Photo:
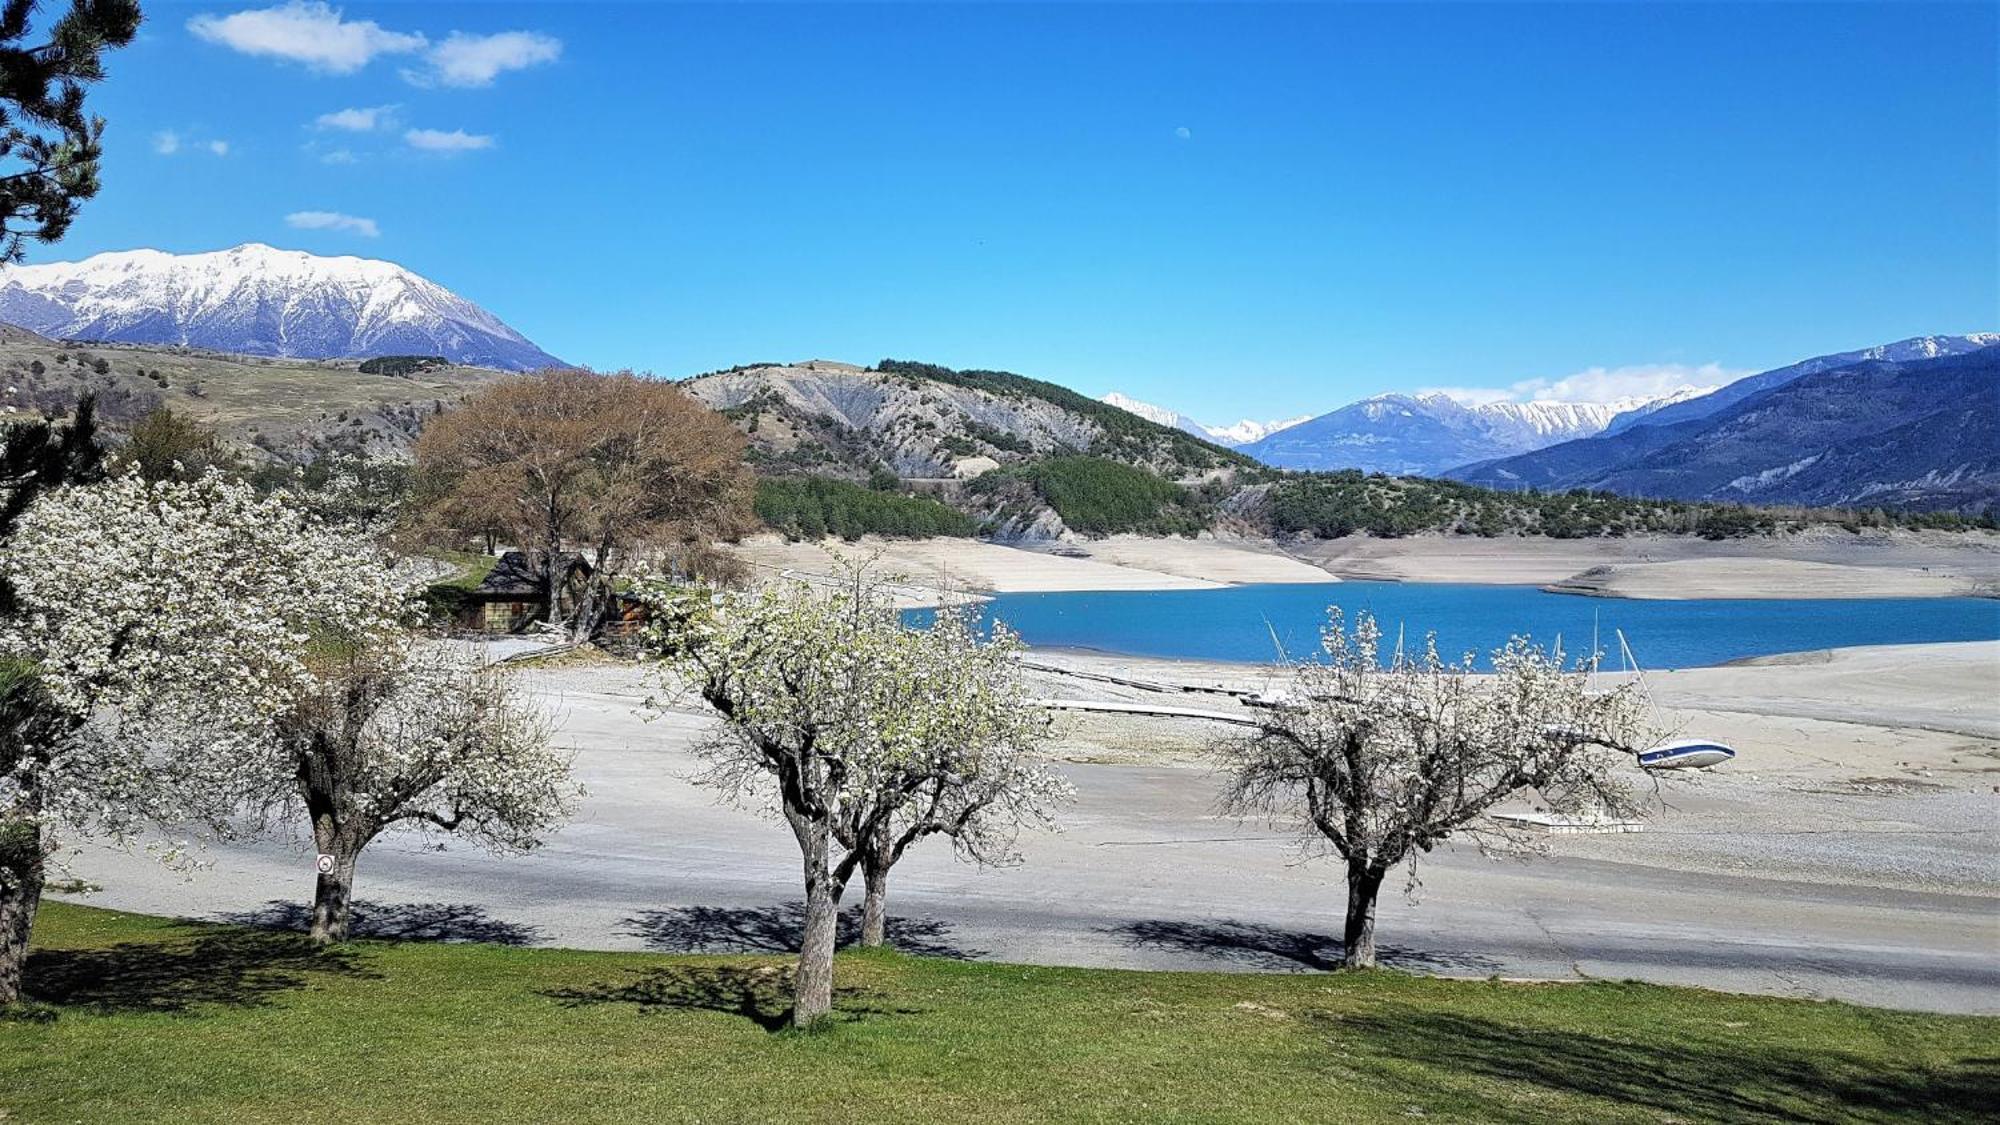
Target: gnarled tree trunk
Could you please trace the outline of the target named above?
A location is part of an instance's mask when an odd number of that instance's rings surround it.
[[[30,819],[0,819],[0,1006],[12,1005],[20,999],[30,937],[45,878],[44,856],[40,826]]]
[[[884,946],[886,942],[886,899],[889,865],[866,864],[863,869],[865,894],[863,908],[861,935],[861,946],[875,948]]]
[[[1348,867],[1348,900],[1344,932],[1343,968],[1372,968],[1376,966],[1375,925],[1376,904],[1384,874],[1365,861],[1350,859]]]
[[[828,866],[830,834],[826,823],[796,825],[801,844],[806,892],[806,914],[795,981],[795,999],[792,1021],[796,1027],[806,1027],[830,1013],[832,1004],[833,960],[837,934],[838,898]]]
[[[317,873],[310,934],[311,940],[324,944],[348,940],[353,883],[358,856],[376,831],[373,827],[356,823],[349,791],[338,765],[341,756],[323,734],[315,736],[312,751],[300,754],[297,774],[299,793],[311,819],[317,852],[332,859],[331,869]]]
[[[332,870],[317,873],[310,932],[311,940],[323,944],[346,942],[349,937],[352,901],[352,891],[359,850],[359,846],[350,846],[341,833],[335,832],[330,840],[319,839],[320,854],[332,856]]]

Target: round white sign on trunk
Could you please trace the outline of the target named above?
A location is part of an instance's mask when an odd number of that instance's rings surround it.
[[[335,864],[334,856],[326,854],[318,854],[316,863],[317,871],[321,874],[328,874],[333,871]]]

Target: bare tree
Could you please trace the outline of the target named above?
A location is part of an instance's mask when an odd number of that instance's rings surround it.
[[[670,694],[691,686],[724,718],[724,725],[697,747],[712,767],[704,780],[744,803],[773,808],[789,824],[800,848],[807,910],[795,985],[794,1024],[807,1025],[830,1011],[838,903],[858,869],[869,887],[863,936],[870,945],[883,942],[889,870],[913,843],[933,834],[953,837],[962,856],[979,861],[1009,861],[1014,831],[1023,824],[1046,824],[1050,806],[1068,797],[1068,784],[1034,759],[1049,725],[1020,684],[1011,636],[983,642],[962,619],[946,614],[929,630],[906,630],[879,589],[858,576],[852,587],[832,592],[777,585],[750,596],[712,595],[700,588],[655,586],[646,595],[655,614],[654,641],[666,654],[666,688]]]
[[[547,723],[533,708],[518,700],[504,672],[441,647],[394,642],[335,646],[312,661],[313,685],[274,723],[278,777],[289,771],[289,785],[273,795],[278,809],[303,808],[319,853],[331,861],[317,876],[310,936],[321,943],[347,940],[355,868],[362,850],[383,831],[399,827],[458,835],[495,851],[526,851],[569,814],[577,792],[569,776],[569,757],[549,748]]]
[[[669,383],[629,373],[605,375],[577,369],[553,369],[491,385],[430,422],[416,444],[416,466],[424,518],[432,528],[465,538],[500,535],[538,551],[552,618],[579,640],[592,635],[611,610],[618,576],[635,551],[734,537],[751,526],[751,476],[742,462],[744,438],[734,426]],[[592,566],[591,579],[571,604],[561,604],[566,551],[579,551]]]
[[[1291,665],[1295,690],[1252,734],[1217,744],[1231,775],[1224,806],[1240,815],[1258,814],[1299,823],[1308,852],[1330,851],[1346,863],[1345,966],[1355,968],[1375,965],[1375,913],[1380,887],[1390,870],[1407,862],[1414,877],[1417,858],[1457,833],[1482,844],[1525,841],[1519,833],[1484,817],[1498,803],[1530,790],[1556,811],[1624,815],[1637,811],[1633,793],[1614,769],[1642,739],[1640,701],[1632,684],[1593,692],[1583,670],[1565,670],[1560,659],[1517,638],[1493,654],[1491,675],[1477,673],[1470,656],[1453,665],[1439,658],[1433,637],[1416,656],[1398,651],[1384,664],[1375,620],[1363,613],[1350,632],[1335,608],[1323,632],[1320,658]]]

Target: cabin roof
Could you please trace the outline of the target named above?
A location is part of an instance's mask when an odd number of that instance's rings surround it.
[[[524,599],[540,598],[544,592],[541,581],[543,552],[539,550],[515,550],[504,553],[473,592],[478,595],[491,598],[517,597]],[[561,552],[558,556],[558,572],[564,580],[577,575],[588,576],[592,569],[588,561],[578,552]]]

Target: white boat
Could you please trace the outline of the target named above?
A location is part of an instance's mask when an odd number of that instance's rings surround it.
[[[1655,770],[1707,768],[1729,761],[1737,755],[1735,750],[1711,739],[1688,738],[1665,742],[1648,750],[1636,752],[1637,763],[1642,769]],[[1615,630],[1624,666],[1634,674],[1642,692],[1646,692],[1649,708],[1651,704],[1650,692],[1645,687],[1644,675],[1622,630]],[[1596,662],[1593,658],[1592,675],[1596,670]],[[1595,625],[1593,631],[1593,646],[1595,646]]]
[[[1737,755],[1731,747],[1707,739],[1680,739],[1637,753],[1638,763],[1644,769],[1677,769],[1710,767],[1732,759]]]

